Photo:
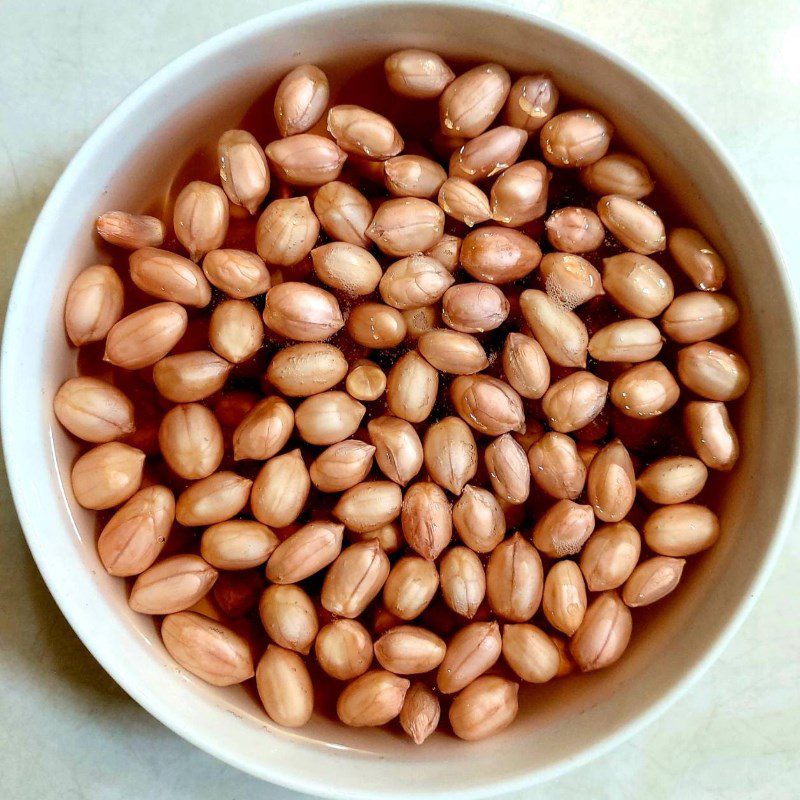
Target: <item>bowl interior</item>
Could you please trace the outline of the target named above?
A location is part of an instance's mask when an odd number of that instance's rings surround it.
[[[795,460],[797,364],[792,312],[771,242],[742,189],[704,135],[659,92],[610,57],[540,21],[472,5],[375,3],[298,8],[256,20],[219,37],[171,65],[120,107],[76,158],[46,207],[26,253],[9,310],[3,357],[4,439],[16,501],[33,553],[52,591],[84,642],[127,691],[169,726],[206,749],[251,773],[302,789],[350,797],[455,792],[478,795],[542,778],[588,757],[659,707],[712,653],[754,594],[776,545],[776,529],[785,507]],[[122,582],[106,575],[96,559],[94,518],[76,505],[68,487],[74,449],[53,419],[50,400],[60,383],[75,372],[75,352],[66,345],[61,316],[66,289],[78,270],[103,258],[91,233],[94,217],[114,208],[136,210],[152,203],[154,185],[164,187],[196,145],[237,124],[254,99],[292,66],[309,61],[359,63],[403,46],[427,47],[451,56],[500,61],[516,71],[548,70],[568,94],[602,110],[727,259],[733,293],[742,302],[741,347],[753,369],[753,383],[740,411],[743,454],[721,508],[724,535],[674,595],[647,614],[645,636],[635,630],[629,653],[613,669],[540,687],[526,687],[519,720],[505,734],[475,745],[437,734],[423,749],[388,731],[346,729],[321,717],[298,733],[274,727],[244,690],[216,690],[178,669],[165,652],[150,619],[129,611]]]

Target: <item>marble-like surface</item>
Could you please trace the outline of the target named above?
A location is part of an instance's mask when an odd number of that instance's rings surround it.
[[[298,795],[256,781],[215,760],[178,738],[129,699],[94,661],[62,618],[31,561],[3,477],[0,486],[0,798],[17,799],[155,800],[258,797],[287,800]],[[272,0],[68,0],[4,0],[0,4],[0,300],[2,313],[24,243],[41,205],[67,161],[107,112],[155,69],[208,36],[283,3]],[[517,0],[514,4],[584,31],[643,67],[692,107],[728,147],[776,231],[796,280],[800,275],[800,241],[797,236],[798,195],[800,191],[800,3],[796,0],[617,0],[613,3],[570,0]],[[629,798],[715,800],[783,800],[800,796],[800,641],[800,540],[793,536],[760,601],[729,648],[701,681],[656,723],[607,756],[552,783],[515,797],[616,799]]]

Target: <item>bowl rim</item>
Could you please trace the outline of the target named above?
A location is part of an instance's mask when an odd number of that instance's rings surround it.
[[[235,45],[240,39],[275,26],[300,21],[309,16],[359,6],[359,0],[308,0],[252,17],[190,48],[156,71],[114,107],[80,147],[55,184],[37,218],[21,258],[9,298],[0,354],[0,429],[9,484],[17,514],[34,561],[57,605],[90,653],[130,697],[171,730],[200,749],[250,775],[296,791],[337,798],[374,797],[374,793],[354,792],[352,787],[339,788],[283,770],[279,765],[262,762],[256,765],[239,758],[235,748],[220,746],[211,733],[189,729],[177,713],[137,682],[134,673],[126,669],[125,660],[92,637],[89,616],[61,587],[49,569],[44,539],[38,535],[22,473],[12,457],[21,451],[16,441],[12,371],[8,355],[24,344],[24,309],[19,301],[29,291],[42,256],[40,241],[48,228],[58,224],[57,211],[85,164],[91,162],[95,148],[122,127],[127,116],[151,93],[191,70],[208,57]],[[544,768],[503,778],[492,777],[460,794],[465,798],[477,798],[522,789],[554,778],[591,761],[622,743],[653,721],[689,689],[721,654],[755,603],[773,569],[789,531],[800,499],[800,430],[795,430],[791,473],[773,534],[758,570],[713,642],[693,664],[655,701],[631,718],[627,724],[614,728],[577,755],[568,756]],[[757,203],[723,145],[700,118],[671,92],[633,63],[584,34],[523,9],[506,6],[493,0],[371,0],[371,5],[477,11],[535,25],[552,35],[567,39],[607,59],[667,104],[693,128],[695,134],[717,159],[740,194],[749,214],[760,223],[771,259],[775,263],[780,293],[789,298],[794,374],[800,377],[800,318],[788,270],[777,243]],[[443,797],[448,790],[398,790],[388,786],[381,794],[384,798]]]

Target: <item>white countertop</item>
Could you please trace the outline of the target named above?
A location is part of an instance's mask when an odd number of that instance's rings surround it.
[[[108,800],[236,799],[254,797],[287,800],[301,796],[254,780],[202,753],[169,731],[126,696],[86,651],[58,611],[29,556],[3,477],[0,486],[3,532],[0,548],[0,797],[10,800],[86,798]],[[0,292],[3,310],[22,248],[40,207],[69,158],[109,110],[158,67],[210,35],[284,3],[267,0],[70,0],[1,0],[0,11]],[[796,281],[800,274],[800,238],[797,234],[800,188],[800,7],[798,0],[623,0],[522,0],[512,3],[585,32],[643,67],[692,107],[728,147],[776,231]],[[761,599],[732,644],[701,681],[654,724],[605,757],[547,785],[513,797],[614,799],[627,798],[714,800],[779,800],[800,797],[800,537],[792,536]]]

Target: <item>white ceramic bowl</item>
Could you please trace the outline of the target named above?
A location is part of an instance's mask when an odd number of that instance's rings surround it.
[[[19,268],[9,308],[2,353],[2,428],[8,472],[19,516],[40,571],[69,622],[96,658],[131,696],[174,731],[219,758],[254,775],[297,789],[341,798],[442,796],[477,797],[542,781],[600,754],[658,715],[715,658],[755,600],[776,557],[797,487],[798,385],[797,330],[787,280],[766,226],[727,159],[705,129],[644,75],[586,39],[519,12],[474,3],[350,2],[301,5],[250,21],[198,47],[158,72],[118,107],[83,146],[54,189],[36,225]],[[180,670],[166,654],[151,620],[128,610],[123,582],[105,575],[95,555],[93,516],[77,506],[67,485],[74,448],[55,423],[50,406],[56,387],[75,372],[75,352],[66,345],[61,316],[66,290],[75,273],[98,258],[92,232],[94,217],[110,208],[136,209],[151,187],[164,182],[195,144],[233,125],[261,90],[296,63],[367,57],[403,46],[428,47],[448,55],[499,61],[516,70],[548,69],[565,91],[606,112],[722,252],[730,267],[732,289],[743,305],[742,346],[753,369],[754,381],[741,409],[743,455],[722,508],[723,537],[673,597],[653,609],[644,633],[635,632],[630,650],[615,668],[533,690],[516,723],[501,736],[472,745],[438,734],[421,749],[384,730],[349,730],[322,718],[297,733],[275,728],[242,689],[214,689]]]

